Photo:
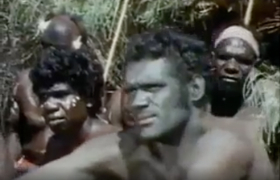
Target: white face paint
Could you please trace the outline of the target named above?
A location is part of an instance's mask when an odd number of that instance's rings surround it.
[[[80,49],[82,45],[81,38],[83,37],[79,36],[78,35],[77,39],[72,42],[72,47],[77,50],[78,49]]]
[[[244,54],[246,50],[242,41],[239,41],[235,39],[234,38],[231,42],[230,40],[231,44],[230,45],[226,47],[226,51],[231,53],[240,54]]]
[[[253,49],[257,55],[258,57],[260,53],[259,50],[259,45],[257,41],[253,35],[250,31],[241,26],[231,26],[227,28],[222,32],[221,33],[215,41],[214,46],[215,47],[217,47],[218,44],[220,44],[220,42],[226,39],[233,38],[239,38],[243,40],[249,44]],[[244,53],[240,49],[236,50],[232,50],[232,52],[234,51],[237,53]]]
[[[72,100],[71,105],[71,107],[75,107],[77,104],[77,103],[80,99],[80,97],[79,96],[75,96]]]

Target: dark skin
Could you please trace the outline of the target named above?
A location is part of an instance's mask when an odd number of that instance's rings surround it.
[[[257,56],[248,43],[240,39],[235,38],[231,38],[222,41],[217,46],[215,50],[213,64],[215,68],[214,79],[215,84],[212,90],[212,98],[205,111],[201,111],[199,115],[200,121],[196,122],[194,121],[190,123],[189,127],[193,127],[194,131],[188,130],[187,136],[189,140],[185,147],[182,148],[183,152],[194,152],[186,155],[190,158],[187,164],[189,175],[189,179],[238,179],[243,178],[248,179],[275,179],[275,175],[273,172],[273,168],[263,145],[255,138],[259,136],[259,129],[264,118],[258,118],[253,114],[258,114],[259,110],[243,107],[242,88],[244,80],[255,63],[257,63]],[[222,150],[231,147],[226,152]],[[208,153],[204,153],[207,148]],[[233,161],[233,159],[238,159],[238,161]],[[209,166],[206,165],[209,161]]]
[[[199,114],[200,120],[199,122],[190,122],[189,128],[194,129],[186,132],[186,143],[180,150],[187,160],[183,166],[188,167],[189,179],[225,179],[238,179],[243,178],[248,179],[276,179],[274,174],[272,165],[268,157],[264,147],[257,138],[259,135],[259,128],[264,118],[257,118],[255,114],[259,113],[257,109],[242,109],[233,117],[219,117],[211,115],[208,113],[203,113]],[[183,152],[192,152],[185,154]]]
[[[30,179],[48,174],[53,174],[57,171],[53,168],[67,163],[73,167],[69,169],[69,173],[73,174],[73,178],[79,178],[92,179],[97,174],[84,171],[86,169],[94,169],[101,164],[104,164],[105,169],[111,169],[122,177],[127,177],[126,168],[138,166],[139,162],[138,160],[129,161],[133,159],[128,154],[134,146],[134,138],[132,140],[133,142],[127,142],[134,136],[135,132],[132,128],[130,122],[124,122],[126,129],[127,130],[120,134],[121,142],[119,142],[119,139],[116,133],[100,137],[89,141],[67,157],[58,160],[50,163],[36,172],[25,175],[22,179]],[[156,87],[164,89],[160,94],[157,102],[163,105],[166,101],[163,102],[161,97],[169,98],[173,92],[178,92],[179,88],[179,82],[178,82],[166,72],[164,75],[164,81],[167,77],[170,81],[165,81],[159,84],[156,83]],[[153,163],[152,167],[160,166],[159,171],[150,177],[150,168],[146,169],[141,165],[142,159],[139,168],[134,168],[137,170],[134,174],[138,173],[143,170],[145,172],[143,178],[155,179],[156,175],[162,176],[161,173],[168,168],[161,165],[162,159],[158,160],[149,156],[147,160],[142,163],[147,164]],[[175,109],[178,113],[175,119],[174,123],[170,122],[172,127],[167,129],[177,130],[179,128],[175,125],[181,124],[185,122],[185,116],[188,120],[189,113],[182,108],[176,106],[176,101],[172,101],[175,107],[170,109],[168,105],[165,110]],[[161,122],[144,132],[142,136],[146,139],[153,139],[162,135],[166,130],[161,128]],[[172,155],[175,153],[173,145],[168,146],[164,150],[165,161],[170,162],[170,167],[176,171],[176,166]],[[154,62],[161,67],[170,67],[162,58],[157,61],[146,61],[149,63],[153,63],[153,65],[148,67],[147,72],[154,73]],[[146,150],[136,152],[134,157],[138,157],[136,154],[143,154],[145,158],[147,154],[151,154],[145,145],[142,147]],[[134,88],[133,84],[129,82],[129,86],[125,86],[126,95],[130,96],[130,90]],[[136,74],[131,74],[135,69],[130,65],[131,69],[129,78],[135,79],[134,78]],[[159,110],[156,105],[152,107],[158,109],[159,113],[155,118],[167,114],[160,114],[165,112]],[[126,167],[122,157],[127,158],[127,162],[130,161],[130,165]],[[160,75],[162,68],[158,71],[156,71],[156,78],[160,78],[162,80]],[[90,152],[91,156],[88,156],[86,149],[91,148]],[[68,172],[64,174],[60,174],[59,177],[63,179]],[[80,161],[81,158],[87,158],[87,161]],[[142,80],[146,79],[145,74],[141,74],[143,79]],[[71,164],[71,159],[76,164]],[[168,178],[169,176],[163,175],[163,177]],[[82,168],[76,169],[76,167],[84,167]],[[135,67],[137,70],[140,66]],[[156,81],[160,79],[152,79]],[[172,152],[171,156],[168,152]],[[136,106],[139,103],[135,102]],[[172,143],[176,144],[178,143],[172,142]],[[118,164],[118,166],[112,166]],[[175,136],[172,140],[176,138]],[[83,164],[78,164],[79,162]]]
[[[57,159],[70,153],[81,144],[89,139],[111,132],[117,132],[119,128],[114,128],[114,127],[96,119],[90,117],[87,112],[87,102],[85,97],[81,96],[71,87],[64,83],[58,83],[47,89],[42,89],[39,93],[40,102],[44,112],[44,116],[48,125],[55,134],[49,141],[45,157],[44,164],[53,160]]]
[[[235,115],[239,110],[242,106],[243,102],[242,90],[245,79],[255,64],[259,63],[257,56],[250,45],[245,41],[241,39],[237,38],[229,38],[220,42],[214,50],[212,64],[214,69],[211,83],[213,83],[212,88],[209,95],[210,97],[211,113],[218,116],[226,116],[231,117]]]
[[[38,98],[34,93],[32,89],[32,83],[29,78],[29,74],[30,68],[19,73],[16,80],[16,84],[13,95],[15,100],[14,107],[12,107],[10,120],[17,126],[19,126],[17,131],[21,140],[21,144],[23,147],[23,155],[25,156],[26,164],[30,164],[30,166],[38,165],[41,160],[45,152],[46,147],[49,137],[53,134],[46,125],[44,119],[42,115],[42,110],[39,105]],[[74,16],[72,16],[65,14],[57,14],[51,13],[46,16],[45,21],[50,21],[50,23],[46,29],[42,32],[41,36],[41,40],[43,48],[47,48],[50,46],[62,46],[68,48],[72,48],[76,49],[72,43],[80,37],[81,37],[79,41],[83,44],[86,44],[87,38],[87,34],[84,26],[81,20],[80,20]],[[24,169],[29,166],[24,165]],[[17,125],[19,122],[21,125]]]
[[[124,159],[130,159],[130,163],[148,162],[147,157],[156,161],[164,167],[159,171],[165,179],[180,178],[195,179],[239,179],[245,177],[253,179],[265,178],[272,179],[273,175],[270,163],[262,146],[255,140],[258,130],[259,120],[253,121],[247,117],[251,115],[252,111],[244,113],[237,117],[238,121],[233,121],[232,117],[227,120],[208,115],[204,116],[197,110],[193,108],[193,116],[184,128],[178,129],[174,132],[170,131],[176,118],[172,116],[165,120],[175,119],[169,122],[165,122],[163,117],[159,119],[155,118],[148,124],[142,124],[145,120],[133,122],[129,121],[126,124],[135,128],[135,123],[140,125],[140,141],[149,150],[145,152],[140,150],[144,156],[127,153],[129,155]],[[160,73],[156,75],[155,65],[151,65],[156,62],[144,62],[132,65],[126,74],[127,90],[127,96],[132,99],[126,104],[135,117],[146,112],[157,112],[157,118],[161,113],[167,113],[169,109],[175,111],[176,103],[172,106],[173,101],[164,96],[169,91],[163,90],[172,84],[173,91],[172,95],[180,93],[175,93],[176,86],[182,88],[180,84],[173,84],[171,79],[168,78],[168,68],[157,64],[156,67]],[[139,142],[139,136],[133,140],[130,152],[136,152],[142,146],[134,142]],[[239,121],[248,118],[248,122]],[[186,118],[188,118],[188,112],[184,113]],[[260,164],[265,164],[264,167],[259,167]],[[177,96],[173,96],[174,103]],[[149,76],[149,78],[140,78],[145,76]],[[150,101],[145,96],[151,97]],[[158,112],[156,107],[161,107]],[[168,137],[168,132],[173,137]],[[159,84],[165,84],[165,86],[159,86]],[[168,105],[164,105],[165,99]],[[225,147],[228,151],[222,151]],[[214,169],[211,165],[216,164]],[[133,81],[136,86],[131,85]],[[137,71],[138,67],[142,71]],[[151,82],[154,78],[156,82]],[[178,96],[179,100],[183,97]],[[240,130],[241,126],[245,129]],[[151,68],[149,71],[149,63]],[[179,115],[179,111],[175,114]],[[127,140],[124,144],[128,144]],[[179,153],[175,153],[178,149]],[[209,167],[205,165],[209,163]],[[141,172],[142,166],[139,170]]]
[[[176,101],[169,101],[168,105],[164,106],[164,99],[168,99],[169,92],[174,92],[185,84],[176,81],[169,73],[169,65],[162,59],[152,61],[147,61],[143,64],[135,64],[129,67],[132,71],[127,71],[127,75],[125,79],[127,83],[126,90],[126,96],[131,97],[127,102],[126,108],[137,108],[137,113],[150,108],[149,112],[158,112],[151,122],[145,126],[140,124],[147,121],[127,121],[126,124],[130,127],[120,134],[121,140],[119,150],[118,145],[119,140],[114,133],[87,142],[70,155],[56,161],[52,162],[36,171],[26,175],[19,179],[36,179],[36,177],[51,177],[47,174],[52,174],[53,178],[58,177],[67,179],[69,173],[73,179],[79,178],[87,180],[93,178],[95,174],[93,170],[98,166],[104,165],[106,169],[109,168],[120,174],[126,174],[124,170],[117,169],[123,167],[120,163],[123,162],[122,157],[126,158],[127,167],[131,178],[138,173],[142,175],[137,178],[148,179],[183,179],[186,175],[187,171],[189,179],[196,179],[196,177],[212,179],[218,178],[227,179],[240,179],[241,177],[248,176],[253,179],[261,176],[252,172],[264,172],[262,171],[252,171],[250,164],[254,167],[265,162],[257,156],[258,162],[251,156],[260,151],[254,150],[253,143],[250,143],[249,137],[255,138],[255,130],[251,136],[245,134],[240,136],[236,135],[236,130],[247,133],[246,129],[240,130],[240,124],[235,124],[235,120],[230,124],[220,120],[217,124],[221,130],[217,129],[216,125],[212,123],[214,119],[208,118],[201,121],[197,121],[198,114],[194,113],[186,128],[180,131],[176,129],[177,134],[172,133],[172,137],[178,137],[162,139],[162,133],[165,134],[167,129],[170,130],[177,127],[174,122],[159,121],[161,120],[156,118],[164,114],[167,110],[176,109],[180,113],[180,108],[176,106]],[[138,68],[143,70],[138,72],[145,76],[149,71],[156,82],[153,86],[150,78],[147,87],[140,77],[135,73]],[[153,94],[153,101],[165,108],[163,111],[147,101],[148,104],[144,106],[145,98],[138,98],[141,93],[148,95]],[[214,164],[216,163],[215,169],[211,169],[211,166],[202,167],[204,171],[203,177],[201,177],[201,171],[197,171],[196,167],[200,167],[200,162]],[[181,110],[182,113],[175,122],[179,122],[184,113],[187,119],[190,114]],[[64,169],[64,172],[60,174],[56,167],[66,166],[70,168]],[[133,77],[138,77],[137,80],[141,80],[141,85],[135,81]],[[154,66],[156,63],[159,71],[155,72]],[[133,127],[132,122],[134,122],[140,126]],[[138,86],[132,86],[131,82],[135,82]],[[228,149],[227,153],[220,149]],[[208,156],[216,158],[209,160]],[[90,168],[93,171],[83,171]],[[139,132],[139,129],[148,128]],[[82,161],[83,156],[87,161]],[[139,137],[142,143],[139,145]],[[209,151],[203,151],[206,147]],[[137,105],[141,102],[141,107]],[[232,131],[227,129],[232,127]],[[146,73],[142,74],[143,71],[147,71]],[[148,90],[153,88],[155,91]],[[179,95],[177,100],[181,99]],[[118,167],[112,166],[118,164]],[[158,82],[166,82],[166,84],[162,83]],[[115,162],[119,159],[119,163]],[[69,162],[77,162],[74,164]],[[224,169],[225,166],[229,168]]]
[[[127,112],[124,123],[126,129],[122,133],[121,140],[121,147],[123,155],[126,160],[129,173],[129,179],[135,179],[138,175],[138,179],[180,179],[185,176],[184,172],[178,165],[178,161],[176,152],[181,142],[181,138],[184,133],[184,129],[190,117],[189,100],[182,95],[188,92],[188,84],[180,82],[172,74],[175,70],[171,63],[171,60],[163,58],[153,60],[147,59],[140,62],[131,63],[126,67],[124,92],[126,97],[126,101],[123,106]]]
[[[252,134],[239,130],[240,124],[235,124],[236,121],[232,121],[232,124],[224,121],[219,121],[218,125],[211,126],[213,120],[208,116],[200,121],[198,119],[199,116],[203,117],[198,110],[191,106],[190,100],[198,99],[195,91],[188,94],[193,88],[190,86],[199,84],[191,83],[188,79],[192,79],[193,82],[197,82],[195,76],[179,80],[179,76],[175,76],[176,73],[183,74],[187,70],[182,68],[179,72],[172,63],[174,59],[167,59],[169,58],[147,59],[143,59],[142,61],[130,63],[126,67],[124,91],[125,95],[122,103],[126,112],[123,123],[124,125],[124,131],[119,134],[121,139],[119,143],[120,149],[118,147],[118,143],[119,139],[113,134],[95,139],[95,143],[100,142],[99,146],[95,149],[93,143],[90,148],[95,152],[90,151],[91,157],[86,154],[86,147],[82,153],[73,153],[63,160],[61,159],[51,163],[37,171],[25,176],[23,179],[33,179],[57,172],[56,167],[69,164],[67,171],[76,178],[92,179],[96,174],[85,171],[87,169],[94,169],[99,163],[104,164],[106,170],[107,163],[111,164],[116,164],[113,158],[124,158],[128,172],[125,177],[129,179],[133,179],[135,174],[142,175],[137,179],[192,179],[196,180],[200,178],[217,179],[258,179],[254,177],[271,177],[261,173],[265,172],[260,170],[254,172],[254,167],[261,167],[266,158],[261,159],[258,153],[259,151],[257,147],[262,147],[255,141],[251,141],[250,137],[255,140],[256,131],[252,130]],[[89,159],[81,163],[71,164],[70,161],[77,162],[81,157]],[[60,178],[66,177],[69,173],[64,171],[64,173],[59,175]],[[216,168],[210,168],[214,166],[200,166],[204,164],[214,164]],[[118,170],[114,171],[121,174],[125,171]],[[234,123],[236,128],[231,131]],[[89,146],[92,141],[87,141]],[[208,152],[203,150],[208,148]],[[203,167],[203,171],[198,170]],[[259,172],[260,175],[253,174]],[[240,134],[241,131],[246,134]],[[101,147],[102,151],[97,149]],[[226,148],[227,152],[222,150]],[[258,127],[256,123],[254,127]]]
[[[16,84],[13,90],[13,104],[11,108],[11,113],[8,122],[12,126],[10,133],[8,141],[9,150],[12,155],[13,153],[13,161],[15,162],[15,166],[20,173],[24,173],[30,168],[34,168],[39,162],[42,158],[45,151],[46,146],[48,139],[53,133],[46,127],[44,119],[42,116],[42,112],[40,107],[38,105],[38,100],[37,96],[33,93],[32,89],[32,83],[29,78],[29,74],[30,68],[19,73],[16,80]]]
[[[104,180],[104,177],[101,176],[105,174],[112,177],[107,179],[114,180],[126,179],[127,174],[124,162],[122,158],[120,150],[118,145],[119,139],[117,133],[111,133],[106,135],[95,138],[89,140],[83,144],[70,154],[63,157],[57,160],[51,162],[41,167],[37,170],[24,175],[17,180],[37,180],[38,178],[44,180],[54,179],[58,178],[64,180],[74,180],[78,179],[85,180]],[[63,166],[63,171],[59,169]]]

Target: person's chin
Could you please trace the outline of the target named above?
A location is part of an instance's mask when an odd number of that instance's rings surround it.
[[[56,133],[64,133],[62,132],[66,131],[67,127],[66,126],[66,121],[61,121],[61,123],[57,123],[57,124],[49,122],[48,125],[53,132]]]
[[[150,127],[146,127],[142,129],[141,134],[141,138],[144,140],[154,140],[158,139],[161,135],[162,133],[156,130],[155,127],[151,126]]]

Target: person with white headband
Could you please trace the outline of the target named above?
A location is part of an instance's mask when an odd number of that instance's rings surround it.
[[[255,116],[260,110],[245,106],[242,91],[244,81],[250,71],[259,60],[260,53],[258,43],[251,32],[245,28],[240,26],[230,26],[222,31],[215,40],[213,44],[213,56],[211,60],[213,68],[206,78],[206,96],[199,98],[198,102],[203,100],[204,103],[194,103],[204,107],[197,106],[200,110],[198,117],[194,120],[189,122],[189,127],[188,136],[190,144],[183,149],[186,157],[191,157],[188,159],[187,172],[187,180],[220,180],[225,179],[238,180],[242,179],[247,180],[275,180],[277,179],[273,171],[273,166],[263,145],[258,139],[260,123],[264,122],[263,117]],[[203,86],[196,85],[197,91]],[[197,81],[198,84],[202,84],[202,81]]]
[[[211,111],[212,114],[220,116],[234,116],[238,112],[240,108],[243,104],[243,99],[242,90],[244,82],[249,73],[253,67],[260,63],[260,53],[259,44],[252,32],[245,28],[241,26],[235,26],[235,25],[227,28],[222,31],[213,42],[213,47],[212,54],[211,63],[213,70],[213,74],[211,74],[211,81],[207,81],[211,83],[211,87],[208,93],[210,97]]]

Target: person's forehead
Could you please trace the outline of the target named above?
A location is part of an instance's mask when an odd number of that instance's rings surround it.
[[[150,81],[159,80],[166,76],[168,71],[170,70],[170,63],[164,58],[158,58],[160,59],[152,60],[145,60],[137,62],[129,63],[126,68],[125,81],[130,84],[131,84]]]
[[[240,38],[229,38],[222,40],[216,47],[215,49],[218,51],[225,50],[227,50],[228,47],[235,48],[237,48],[242,49],[242,47],[245,51],[255,53],[252,47],[249,43],[244,40]]]

